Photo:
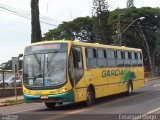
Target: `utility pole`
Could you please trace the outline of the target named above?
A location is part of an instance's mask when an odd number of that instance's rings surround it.
[[[117,39],[118,37],[119,46],[121,46],[121,41],[122,37],[121,30],[121,25],[120,16],[123,14],[120,14],[120,11],[118,6],[117,12],[118,10],[118,14],[117,27],[117,35],[118,33]]]
[[[31,37],[31,43],[39,42],[42,41],[41,26],[40,27],[39,13],[39,0],[31,0],[31,32],[32,30]]]

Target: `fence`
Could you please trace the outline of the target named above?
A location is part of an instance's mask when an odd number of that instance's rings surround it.
[[[20,76],[16,76],[16,78],[14,74],[11,70],[0,70],[0,98],[3,97],[13,96],[18,95],[22,95],[22,80],[21,82]]]
[[[5,89],[7,87],[11,87],[11,83],[12,85],[14,81],[13,80],[9,80],[9,78],[14,77],[14,75],[12,71],[13,70],[0,70],[0,87]]]
[[[150,66],[144,66],[145,75],[148,76],[154,75],[155,76],[160,76],[160,65],[159,64],[154,67],[153,71],[151,71]]]

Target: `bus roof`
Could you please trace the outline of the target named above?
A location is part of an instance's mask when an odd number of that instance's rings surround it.
[[[40,45],[40,44],[55,43],[61,43],[59,42],[66,43],[71,43],[69,44],[84,46],[89,47],[104,48],[120,50],[136,51],[137,51],[141,52],[142,50],[141,49],[128,47],[122,46],[108,45],[96,43],[92,43],[82,42],[78,40],[73,40],[75,41],[69,40],[53,40],[51,41],[45,41],[41,42],[33,43],[27,46]]]

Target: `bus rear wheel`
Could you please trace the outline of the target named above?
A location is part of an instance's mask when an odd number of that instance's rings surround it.
[[[57,103],[45,103],[46,107],[50,109],[54,109],[56,104]]]
[[[87,96],[86,105],[89,106],[93,105],[95,102],[95,96],[93,90],[89,87],[87,91]]]
[[[128,85],[127,90],[127,95],[132,95],[133,93],[133,85],[131,81],[129,81],[127,87]]]

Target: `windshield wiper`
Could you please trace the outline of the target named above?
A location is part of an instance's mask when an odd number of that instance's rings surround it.
[[[48,67],[51,63],[52,63],[56,56],[58,52],[58,50],[54,51],[52,55],[50,60],[48,62],[48,57],[47,60],[47,69]]]
[[[42,78],[44,76],[40,73],[42,73],[41,64],[41,58],[39,59],[36,53],[33,52],[33,54],[36,60],[39,65],[39,71],[40,69],[39,74],[38,74],[34,77],[38,78]]]
[[[41,66],[41,59],[38,58],[37,54],[33,52],[33,54],[38,64]]]

